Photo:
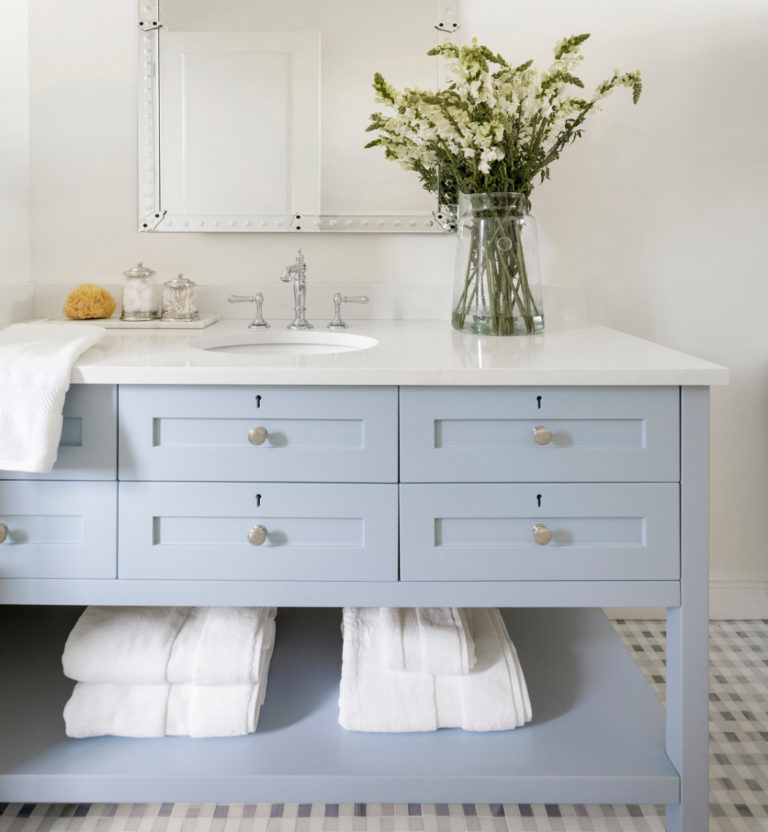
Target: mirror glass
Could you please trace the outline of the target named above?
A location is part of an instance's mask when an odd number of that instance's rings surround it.
[[[140,9],[142,94],[140,98],[140,229],[147,231],[441,231],[435,197],[422,189],[417,176],[384,157],[383,149],[363,147],[374,135],[365,131],[371,113],[382,108],[375,101],[371,83],[377,70],[394,86],[436,87],[440,70],[438,59],[425,53],[456,28],[457,3],[433,0],[176,0],[143,0]]]

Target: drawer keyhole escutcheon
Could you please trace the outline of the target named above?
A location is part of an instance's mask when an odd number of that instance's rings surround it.
[[[257,446],[263,444],[267,437],[267,429],[261,425],[250,429],[248,433],[248,439],[251,444]]]
[[[0,522],[0,543],[3,543],[7,538],[8,532],[8,528],[6,524]]]
[[[248,535],[248,540],[250,544],[257,546],[262,545],[265,541],[267,537],[267,530],[265,526],[259,524],[250,529]]]
[[[546,445],[552,440],[552,432],[547,428],[541,425],[533,427],[533,438],[535,443],[539,445]]]
[[[537,523],[533,527],[533,537],[535,542],[540,545],[546,545],[550,543],[552,539],[552,533],[545,525]]]

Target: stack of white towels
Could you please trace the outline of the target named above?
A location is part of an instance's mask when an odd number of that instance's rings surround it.
[[[63,712],[67,736],[80,738],[110,734],[131,737],[160,737],[172,734],[199,737],[237,736],[254,732],[264,698],[274,642],[276,608],[269,607],[87,607],[66,640],[62,661],[65,675],[77,682]]]
[[[531,706],[523,673],[517,654],[498,609],[420,608],[347,608],[343,611],[343,645],[339,708],[339,722],[344,729],[371,732],[420,732],[452,727],[473,731],[511,730],[531,720]]]

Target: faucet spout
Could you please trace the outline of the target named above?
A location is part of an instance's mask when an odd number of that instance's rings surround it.
[[[298,247],[295,263],[285,267],[280,279],[284,282],[293,282],[294,296],[294,320],[288,325],[288,329],[295,330],[305,330],[313,328],[313,325],[306,320],[306,264],[302,249]]]

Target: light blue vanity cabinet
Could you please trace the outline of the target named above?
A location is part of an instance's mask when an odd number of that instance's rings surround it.
[[[114,579],[116,575],[117,485],[116,481],[117,389],[114,385],[72,386],[67,396],[63,413],[63,426],[57,461],[53,471],[45,475],[0,471],[0,521],[5,529],[0,547],[0,579]]]
[[[667,803],[669,832],[705,832],[707,825],[707,564],[708,388],[702,387],[434,387],[121,386],[118,392],[73,385],[67,413],[82,420],[82,450],[69,448],[45,480],[0,480],[0,517],[11,537],[0,545],[0,662],[19,682],[0,687],[0,801],[63,801],[610,802]],[[258,733],[230,740],[66,740],[60,713],[72,685],[60,675],[60,649],[80,605],[87,604],[273,604],[280,607],[277,642]],[[371,735],[343,731],[336,722],[340,660],[339,605],[502,606],[530,685],[534,723],[514,732]],[[662,708],[597,606],[667,606],[667,709]],[[46,526],[41,517],[68,516],[48,523],[49,535],[82,532],[79,542],[55,546],[36,538],[35,546],[13,539],[31,507],[52,504],[29,528]],[[30,545],[27,568],[13,557]],[[89,433],[94,412],[101,428]],[[98,527],[100,543],[85,533]]]
[[[119,475],[120,481],[176,480],[197,481],[397,483],[398,388],[357,387],[341,388],[303,387],[276,387],[122,386],[120,392]]]

